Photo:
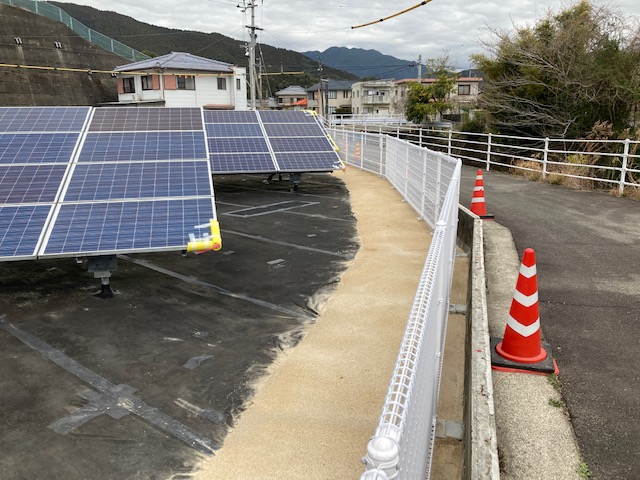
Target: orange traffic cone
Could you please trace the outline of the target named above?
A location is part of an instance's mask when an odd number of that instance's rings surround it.
[[[550,373],[558,373],[558,367],[551,355],[551,350],[549,346],[541,342],[541,337],[535,252],[532,248],[527,248],[524,252],[516,286],[503,339],[491,339],[492,347],[492,368],[496,370],[543,374]]]
[[[476,177],[470,211],[483,219],[493,219],[494,215],[487,213],[485,202],[484,191],[483,179],[482,174],[482,170],[478,169]]]

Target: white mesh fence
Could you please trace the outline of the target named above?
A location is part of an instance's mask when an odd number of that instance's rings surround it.
[[[332,130],[331,134],[340,148],[343,161],[350,165],[385,176],[413,207],[434,229],[434,233],[385,401],[377,429],[369,444],[364,458],[367,468],[360,480],[382,480],[394,478],[412,480],[429,478],[434,438],[446,326],[455,254],[461,161],[440,153],[425,149],[399,139],[373,134]],[[363,150],[365,144],[372,148]]]

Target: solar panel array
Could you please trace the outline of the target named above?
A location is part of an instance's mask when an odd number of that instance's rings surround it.
[[[0,259],[35,258],[41,244],[44,231],[54,210],[62,182],[66,176],[91,109],[87,107],[40,107],[26,108],[2,107],[0,114]]]
[[[212,173],[296,173],[342,169],[340,160],[322,126],[314,115],[298,111],[205,111],[200,108],[155,108],[27,107],[0,107],[0,260],[16,260],[52,256],[76,256],[185,249],[190,239],[209,234],[209,221],[216,219]]]
[[[14,260],[52,256],[74,256],[185,249],[191,235],[207,235],[209,221],[216,218],[211,172],[207,152],[201,108],[143,109],[129,108],[51,107],[8,108],[0,108],[0,260]]]
[[[307,112],[299,111],[204,111],[204,118],[211,166],[213,173],[225,174],[236,173],[287,173],[323,171],[330,171],[343,168],[339,158],[325,131],[315,116]]]

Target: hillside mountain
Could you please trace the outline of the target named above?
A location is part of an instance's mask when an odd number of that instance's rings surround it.
[[[98,10],[92,7],[77,5],[72,3],[48,2],[56,5],[87,26],[138,50],[150,54],[161,55],[176,51],[185,52],[241,66],[247,66],[247,60],[242,42],[220,34],[166,28],[148,24],[115,12]],[[264,64],[267,72],[295,72],[306,72],[302,75],[267,76],[270,90],[274,92],[289,85],[296,84],[303,86],[309,86],[318,81],[319,75],[317,62],[297,52],[262,44],[258,47],[263,55]],[[349,73],[325,67],[324,75],[336,79],[352,80],[357,77]],[[123,60],[123,64],[129,63]]]
[[[359,48],[331,47],[323,52],[317,51],[307,51],[302,54],[317,62],[320,58],[323,65],[348,72],[360,78],[394,79],[417,78],[418,72],[416,61],[403,60],[389,55],[385,55],[375,50],[368,50]]]

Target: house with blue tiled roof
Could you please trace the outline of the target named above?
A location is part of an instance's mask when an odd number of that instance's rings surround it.
[[[169,107],[203,107],[213,109],[247,110],[246,68],[182,52],[172,52],[172,53],[116,67],[119,103],[130,105],[163,105]]]

